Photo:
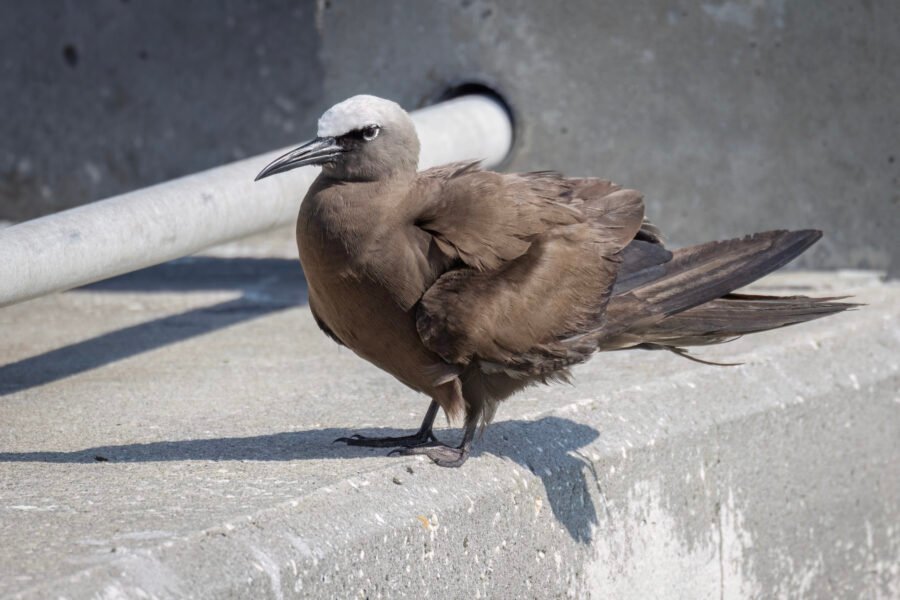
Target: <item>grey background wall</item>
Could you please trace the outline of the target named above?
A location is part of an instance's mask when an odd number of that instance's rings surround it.
[[[645,192],[650,217],[663,226],[674,245],[777,227],[820,227],[828,234],[799,265],[900,270],[900,24],[900,4],[891,0],[848,2],[837,0],[712,0],[705,2],[638,0],[630,3],[584,0],[560,3],[464,0],[427,3],[413,1],[225,2],[46,2],[0,5],[0,219],[26,219],[302,140],[313,132],[316,116],[334,102],[360,91],[392,97],[411,109],[429,102],[457,83],[481,80],[502,92],[517,115],[518,139],[509,170],[556,168],[569,173],[602,175]]]
[[[323,102],[314,3],[286,0],[210,2],[100,0],[96,2],[39,0],[36,2],[0,2],[0,115],[0,219],[26,219],[225,163],[303,138]]]

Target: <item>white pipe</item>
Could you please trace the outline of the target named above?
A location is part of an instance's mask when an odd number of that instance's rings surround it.
[[[292,222],[302,199],[319,170],[310,166],[255,182],[254,177],[264,166],[290,148],[275,151],[37,219],[0,229],[0,307],[86,284],[198,252],[205,248]],[[495,100],[485,95],[469,95],[450,100],[412,113],[422,145],[420,168],[471,158],[483,158],[485,166],[496,166],[506,157],[512,145],[512,126],[507,111]]]

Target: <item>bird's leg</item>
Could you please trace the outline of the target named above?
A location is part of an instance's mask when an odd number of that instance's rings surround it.
[[[465,462],[469,455],[477,424],[477,419],[467,420],[463,438],[459,446],[453,447],[440,443],[436,443],[422,446],[398,448],[388,454],[405,456],[414,455],[424,455],[432,459],[437,465],[445,467],[459,467]]]
[[[412,435],[395,437],[367,437],[357,434],[351,436],[338,438],[334,442],[343,442],[350,446],[415,448],[430,444],[435,444],[439,443],[433,434],[432,429],[439,407],[436,401],[432,400],[419,431]]]

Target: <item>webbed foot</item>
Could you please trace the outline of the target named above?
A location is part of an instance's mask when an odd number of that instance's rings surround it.
[[[368,437],[357,434],[347,437],[343,437],[336,439],[333,443],[341,442],[351,446],[405,448],[414,448],[439,443],[430,429],[426,432],[420,431],[412,435],[393,437]]]

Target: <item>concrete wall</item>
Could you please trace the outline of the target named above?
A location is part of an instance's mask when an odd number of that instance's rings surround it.
[[[178,0],[75,2],[50,0],[43,2],[0,2],[0,141],[0,219],[26,219],[152,184],[292,143],[302,137],[323,103],[313,3],[278,0],[264,2],[182,2]]]
[[[573,174],[599,174],[644,191],[651,218],[662,224],[672,242],[683,244],[770,228],[818,227],[827,230],[827,237],[802,259],[809,265],[884,268],[900,259],[900,78],[900,3],[889,0],[864,2],[759,0],[697,3],[683,1],[639,0],[625,5],[614,1],[548,2],[442,2],[428,11],[414,10],[414,1],[379,4],[359,0],[333,3],[323,16],[322,63],[329,99],[364,90],[393,95],[407,105],[418,103],[450,81],[475,77],[492,83],[506,96],[519,117],[520,145],[510,167],[516,169],[554,168]]]
[[[24,219],[303,139],[322,108],[352,93],[369,92],[391,97],[412,108],[428,102],[456,82],[479,80],[495,86],[506,96],[518,117],[519,143],[509,169],[557,168],[571,174],[601,174],[645,192],[650,215],[677,245],[775,227],[819,227],[828,234],[799,264],[821,267],[891,268],[900,262],[900,60],[900,4],[892,0],[845,2],[838,0],[670,1],[640,0],[627,4],[586,0],[561,3],[465,0],[429,3],[324,0],[316,3],[269,2],[264,8],[236,2],[195,5],[170,0],[160,3],[96,3],[4,4],[0,9],[3,76],[0,80],[0,110],[15,117],[0,120],[0,218]]]

